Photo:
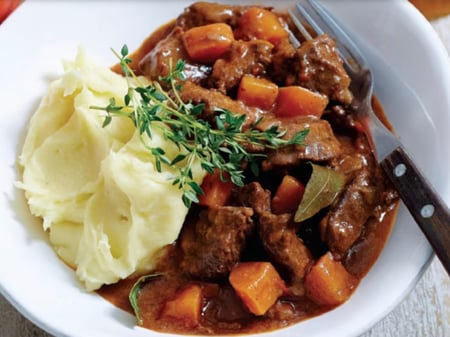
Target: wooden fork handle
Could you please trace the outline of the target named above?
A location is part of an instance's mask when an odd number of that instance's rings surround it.
[[[449,275],[450,275],[450,212],[447,206],[434,190],[423,174],[422,174],[402,147],[398,147],[379,163],[384,170],[398,192],[402,200],[417,223],[425,235]]]

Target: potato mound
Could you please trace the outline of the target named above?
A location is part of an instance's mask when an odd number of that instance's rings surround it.
[[[176,240],[188,211],[181,199],[182,192],[168,180],[168,175],[176,173],[170,169],[161,173],[157,172],[152,155],[145,148],[132,122],[127,118],[116,117],[108,127],[102,128],[105,112],[89,108],[93,106],[106,106],[112,96],[120,105],[127,90],[126,79],[108,69],[94,64],[81,49],[74,61],[64,63],[64,75],[52,83],[31,120],[19,162],[23,169],[23,180],[18,185],[24,189],[31,213],[43,219],[43,228],[49,232],[50,241],[60,258],[76,270],[76,274],[88,290],[96,290],[104,284],[111,284],[134,273],[141,273],[153,269],[158,251],[164,246]],[[169,157],[176,155],[180,150],[174,145],[165,141],[161,135],[155,132],[148,144],[163,148]],[[194,171],[194,179],[200,184],[205,174],[197,164]]]

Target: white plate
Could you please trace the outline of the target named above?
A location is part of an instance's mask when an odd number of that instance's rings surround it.
[[[184,1],[58,1],[31,0],[25,2],[0,28],[0,152],[1,156],[0,173],[1,184],[0,205],[1,222],[0,229],[0,291],[21,312],[40,327],[57,336],[89,337],[106,336],[155,336],[160,334],[134,327],[134,317],[117,309],[95,294],[86,293],[75,280],[74,273],[55,256],[40,228],[40,222],[30,216],[22,192],[14,187],[14,182],[20,178],[16,163],[23,141],[27,124],[50,80],[61,72],[60,58],[74,58],[78,45],[84,45],[90,54],[107,66],[115,62],[109,47],[120,48],[125,42],[134,50],[147,35],[161,24],[178,15],[188,3]],[[450,202],[450,190],[447,176],[450,162],[450,66],[446,52],[426,20],[406,1],[335,1],[326,2],[330,9],[359,36],[373,65],[377,82],[376,91],[397,131],[417,162],[446,201]],[[350,300],[346,304],[331,312],[288,328],[267,334],[267,336],[356,336],[362,333],[394,308],[416,284],[431,256],[430,248],[407,211],[401,207],[395,228],[381,257]],[[277,1],[278,5],[286,6],[291,1]]]

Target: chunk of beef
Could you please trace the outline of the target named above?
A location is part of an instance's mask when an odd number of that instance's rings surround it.
[[[378,256],[378,244],[385,241],[386,237],[383,235],[388,235],[389,233],[382,234],[380,235],[380,229],[384,227],[381,223],[388,212],[392,212],[398,204],[398,193],[388,184],[387,189],[382,193],[381,202],[374,210],[374,214],[367,221],[361,234],[344,256],[341,256],[341,260],[348,272],[359,278],[363,277],[367,272],[367,266],[371,266],[376,260]],[[384,233],[384,228],[381,231]],[[374,239],[376,243],[374,245]]]
[[[353,180],[358,172],[367,164],[367,157],[371,151],[368,145],[364,134],[359,133],[352,137],[341,135],[337,135],[341,146],[341,154],[337,157],[331,160],[329,164],[335,171],[344,175],[346,184]]]
[[[245,247],[246,239],[253,231],[254,225],[252,218],[253,212],[252,208],[225,206],[214,209],[209,209],[201,213],[196,223],[183,230],[181,237],[181,248],[184,254],[181,267],[185,273],[202,280],[211,280],[227,276],[231,269],[240,259],[241,253]]]
[[[270,191],[263,188],[259,182],[252,182],[247,184],[242,187],[237,189],[234,197],[241,206],[249,207],[253,209],[256,215],[259,216],[266,212],[270,212],[271,206],[271,195]]]
[[[201,117],[206,120],[214,124],[214,119],[217,114],[216,109],[227,109],[238,115],[246,115],[246,119],[243,127],[244,129],[255,123],[261,114],[262,110],[255,108],[246,106],[241,102],[233,99],[213,89],[207,89],[195,84],[190,81],[183,82],[183,85],[180,94],[181,99],[185,102],[191,102],[195,104],[203,103],[205,105],[203,113]]]
[[[333,126],[334,130],[344,134],[350,135],[355,134],[356,130],[360,129],[360,122],[356,114],[351,109],[347,109],[341,105],[333,105],[326,108],[322,117],[322,118],[328,120]]]
[[[290,279],[291,290],[298,295],[302,295],[304,290],[303,285],[303,278],[313,262],[312,255],[301,239],[297,236],[289,214],[276,215],[266,212],[259,218],[259,234],[263,245],[269,255],[276,266],[287,273]]]
[[[229,90],[237,86],[244,74],[251,74],[256,76],[265,74],[266,68],[271,62],[271,54],[273,46],[271,43],[261,40],[244,41],[240,40],[232,43],[230,50],[225,57],[217,60],[214,64],[212,73],[209,79],[209,86],[216,88],[224,94]]]
[[[309,116],[300,118],[282,120],[281,129],[287,129],[286,139],[292,138],[296,133],[306,129],[310,130],[304,141],[304,145],[295,145],[282,147],[268,154],[267,158],[263,161],[262,166],[263,170],[266,171],[277,168],[289,168],[300,164],[301,162],[309,160],[317,162],[324,161],[328,161],[338,156],[341,152],[340,141],[336,138],[330,125],[327,121]]]
[[[333,253],[338,256],[344,255],[360,236],[364,226],[368,220],[374,213],[375,205],[379,205],[382,194],[386,187],[384,178],[374,158],[370,153],[366,153],[363,160],[359,163],[363,165],[360,170],[354,172],[354,177],[348,185],[345,190],[332,206],[327,216],[323,218],[320,225],[323,240],[327,243]]]
[[[158,80],[159,77],[168,75],[170,71],[170,64],[174,68],[178,60],[188,60],[188,55],[184,48],[182,41],[183,30],[179,27],[175,27],[165,38],[158,42],[154,48],[140,61],[139,66],[142,73],[153,80]],[[211,71],[211,67],[204,65],[186,63],[183,72],[186,78],[197,83],[206,78]]]
[[[350,104],[352,100],[352,95],[349,89],[350,79],[343,66],[342,60],[336,50],[335,43],[328,35],[321,35],[311,40],[305,41],[298,50],[299,68],[297,80],[298,84],[312,90],[320,92],[326,95],[332,100],[340,101],[345,104]]]
[[[273,51],[272,56],[272,62],[269,69],[269,75],[271,79],[279,85],[292,85],[295,81],[295,75],[292,70],[297,68],[296,64],[298,63],[297,55],[297,51],[291,43],[289,38],[284,38],[276,45]]]
[[[183,13],[177,18],[176,24],[186,29],[198,26],[214,23],[226,23],[235,28],[237,21],[247,9],[247,7],[221,4],[208,2],[196,2],[185,9]]]

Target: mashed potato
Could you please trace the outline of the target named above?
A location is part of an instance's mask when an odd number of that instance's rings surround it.
[[[53,82],[31,120],[21,156],[18,160],[23,168],[23,179],[19,186],[24,189],[31,213],[43,219],[43,228],[49,232],[50,241],[60,258],[74,268],[78,277],[88,290],[96,290],[104,284],[111,284],[136,272],[144,272],[153,269],[157,252],[165,245],[172,243],[177,237],[188,211],[181,200],[182,192],[167,179],[172,172],[157,173],[151,154],[145,148],[131,121],[126,118],[115,118],[107,128],[102,127],[104,112],[90,109],[91,106],[106,106],[112,96],[120,105],[127,90],[126,80],[108,69],[95,65],[81,49],[74,61],[65,63],[65,71],[61,78]],[[155,133],[149,143],[164,149],[169,156],[177,154],[179,150],[175,145],[165,142],[159,133]],[[194,180],[200,183],[204,175],[198,164],[194,169]]]

